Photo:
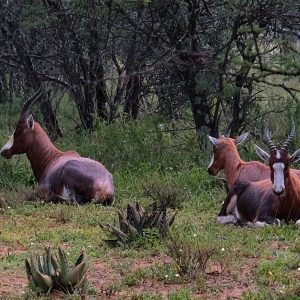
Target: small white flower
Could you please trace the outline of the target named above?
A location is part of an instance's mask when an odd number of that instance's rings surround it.
[[[34,243],[32,242],[29,244],[34,245]]]
[[[180,249],[179,248],[179,252],[182,252],[184,250]]]
[[[165,274],[165,278],[168,278],[170,276],[166,275]]]
[[[177,272],[175,275],[175,277],[179,277],[180,276]]]
[[[70,255],[70,253],[68,252],[65,254]]]
[[[300,271],[300,267],[298,267],[297,270]]]
[[[8,206],[6,207],[9,209],[12,207]]]
[[[194,237],[198,236],[194,233],[193,236]]]
[[[221,248],[221,251],[224,252],[225,250],[225,248]]]

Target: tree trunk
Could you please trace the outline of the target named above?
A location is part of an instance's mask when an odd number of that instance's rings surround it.
[[[137,119],[139,111],[139,98],[140,84],[140,80],[138,76],[131,76],[127,87],[124,111],[127,115],[128,117],[133,119]]]

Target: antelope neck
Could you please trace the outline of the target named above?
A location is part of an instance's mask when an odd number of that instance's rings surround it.
[[[60,156],[62,152],[55,147],[48,137],[45,132],[39,132],[35,138],[35,140],[29,148],[26,154],[31,164],[32,169],[35,177],[38,182],[48,166],[54,158]]]
[[[232,186],[238,176],[238,171],[240,167],[241,164],[243,164],[243,162],[240,158],[237,152],[233,152],[233,150],[231,153],[230,151],[226,157],[225,164],[225,173],[228,185],[230,187]]]

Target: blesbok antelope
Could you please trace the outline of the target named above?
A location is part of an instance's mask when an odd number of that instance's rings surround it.
[[[235,203],[234,207],[235,211],[230,213],[235,213],[242,223],[246,222],[250,222],[257,226],[263,226],[267,224],[280,224],[279,220],[294,221],[298,224],[300,223],[300,180],[296,173],[290,170],[290,164],[300,160],[300,148],[291,155],[289,155],[288,151],[291,142],[295,136],[295,125],[293,121],[291,131],[287,139],[280,149],[276,147],[270,136],[268,128],[265,130],[264,139],[265,144],[269,147],[269,153],[255,144],[256,151],[263,160],[268,163],[270,170],[270,179],[254,182],[236,182],[230,191],[224,202],[223,208],[218,216],[227,215],[226,208],[229,202]]]
[[[8,159],[17,154],[21,154],[25,153],[30,162],[35,177],[38,183],[38,191],[41,197],[47,200],[58,202],[74,199],[81,204],[91,201],[95,203],[101,203],[107,205],[112,204],[114,197],[114,186],[112,174],[100,163],[91,159],[82,157],[74,151],[63,152],[56,148],[38,122],[34,121],[33,116],[29,113],[32,105],[42,97],[44,88],[40,87],[35,94],[26,101],[22,108],[20,116],[13,134],[7,143],[3,147],[0,152],[2,156]]]
[[[243,143],[248,137],[250,133],[245,133],[235,138],[235,139],[223,136],[216,138],[209,136],[208,137],[213,145],[213,153],[210,164],[207,169],[209,174],[215,176],[222,170],[224,170],[228,189],[230,189],[233,185],[236,180],[243,181],[257,181],[271,177],[270,176],[270,171],[269,167],[262,163],[258,161],[254,161],[246,162],[241,159],[237,149],[237,146]]]
[[[208,137],[213,145],[213,155],[207,170],[209,174],[215,176],[222,170],[224,170],[228,189],[231,189],[235,182],[245,182],[250,181],[254,182],[270,178],[270,167],[258,161],[252,161],[246,162],[241,159],[237,149],[237,146],[242,144],[248,137],[250,133],[245,133],[235,138],[235,139],[223,136],[216,138],[209,136]],[[235,209],[236,201],[228,201],[232,198],[226,198],[223,204],[217,220],[221,224],[233,223],[237,221],[237,218],[235,214],[236,208]],[[291,172],[300,178],[300,170],[292,169]]]

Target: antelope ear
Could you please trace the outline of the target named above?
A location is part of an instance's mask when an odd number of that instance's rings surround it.
[[[254,146],[256,151],[256,152],[261,159],[266,162],[268,162],[270,157],[269,153],[268,153],[261,148],[255,144]]]
[[[208,137],[211,142],[214,146],[220,147],[221,145],[221,144],[217,138],[212,137],[208,135]]]
[[[32,115],[30,115],[26,120],[27,125],[30,130],[34,130],[34,120]]]
[[[246,141],[246,140],[249,136],[249,132],[248,132],[246,133],[245,133],[237,137],[236,136],[235,143],[237,145],[239,145]]]
[[[292,155],[291,158],[291,162],[296,162],[300,160],[300,149],[296,150]]]

